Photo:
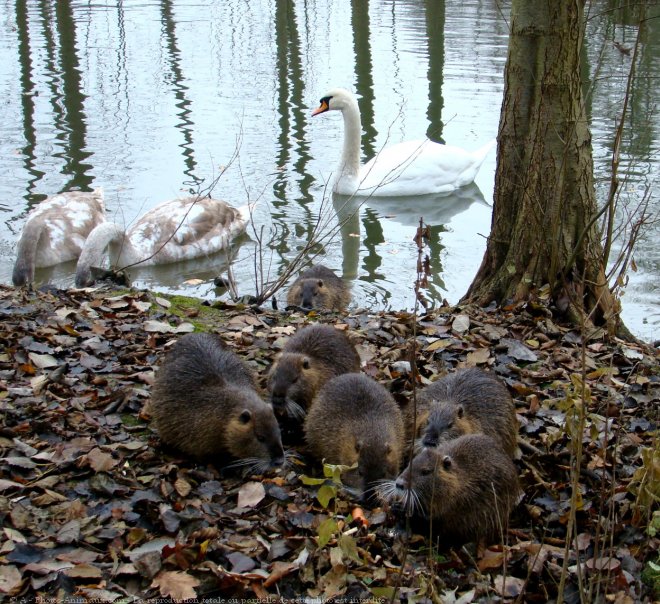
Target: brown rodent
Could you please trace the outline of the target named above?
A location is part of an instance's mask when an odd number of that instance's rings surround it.
[[[256,472],[283,465],[284,455],[279,427],[271,407],[258,396],[252,374],[236,354],[225,348],[219,337],[211,334],[191,333],[181,337],[167,353],[156,375],[152,393],[151,408],[154,421],[162,441],[189,455],[199,458],[219,458],[230,457],[242,461],[231,465],[241,465]]]
[[[392,504],[393,510],[400,515],[409,515],[414,531],[434,536],[444,545],[458,545],[473,541],[498,539],[505,531],[510,513],[515,506],[519,491],[516,467],[511,459],[490,436],[482,434],[468,434],[440,444],[437,448],[424,448],[403,471],[396,480],[381,487],[380,495]]]
[[[366,500],[372,499],[379,481],[393,478],[398,474],[402,458],[405,434],[403,418],[400,408],[388,390],[365,374],[349,373],[331,379],[320,390],[307,416],[305,423],[305,436],[309,452],[315,457],[328,463],[351,466],[357,463],[357,468],[342,475],[343,482],[348,486],[358,489]]]
[[[330,379],[341,374],[360,371],[360,359],[355,347],[345,333],[327,325],[316,324],[301,328],[288,340],[281,354],[274,364],[269,375],[269,388],[273,408],[278,417],[291,419],[301,423],[317,392]]]
[[[456,438],[462,434],[477,433],[487,434],[500,443],[503,450],[512,457],[516,449],[518,427],[513,400],[504,384],[493,375],[478,368],[467,368],[447,375],[422,390],[418,396],[418,415],[423,424],[417,429],[421,434],[421,445],[432,448],[442,442]]]
[[[300,307],[304,309],[323,308],[331,310],[342,310],[349,304],[351,297],[347,284],[330,269],[322,265],[315,265],[301,273],[289,289],[287,295],[287,304]]]

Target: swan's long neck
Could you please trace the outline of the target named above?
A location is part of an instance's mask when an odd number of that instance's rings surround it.
[[[347,176],[358,176],[360,169],[361,135],[361,119],[358,105],[356,99],[351,99],[342,110],[344,125],[344,142],[341,163],[339,167],[339,178]]]
[[[43,221],[28,221],[25,226],[17,247],[17,258],[14,266],[12,278],[13,284],[16,286],[24,285],[33,281],[38,246],[43,230]]]
[[[105,222],[93,229],[86,240],[77,264],[75,282],[77,287],[85,287],[92,284],[93,280],[91,273],[92,267],[98,267],[103,266],[106,249],[111,243],[116,243],[122,246],[122,255],[129,251],[125,249],[130,243],[123,228],[116,224],[111,222]]]

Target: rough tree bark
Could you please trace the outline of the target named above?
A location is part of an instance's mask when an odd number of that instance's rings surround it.
[[[601,240],[595,217],[596,209],[591,140],[582,94],[580,55],[585,28],[582,0],[512,0],[509,47],[505,75],[505,88],[498,135],[498,164],[496,172],[492,226],[482,264],[463,301],[484,305],[493,301],[524,300],[547,283],[554,302],[567,310],[572,319],[606,327],[610,333],[620,331],[619,304],[609,289],[605,278]]]

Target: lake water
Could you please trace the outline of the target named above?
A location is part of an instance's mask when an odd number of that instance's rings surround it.
[[[377,309],[412,309],[417,249],[412,239],[420,216],[433,228],[430,255],[434,276],[426,295],[438,304],[443,298],[454,304],[465,293],[482,259],[490,224],[496,153],[489,154],[473,185],[445,198],[367,202],[338,230],[338,216],[351,215],[341,199],[331,199],[326,186],[339,158],[343,135],[341,115],[334,113],[312,118],[310,113],[327,89],[341,85],[359,94],[363,117],[363,160],[372,156],[386,143],[424,136],[473,150],[497,135],[507,48],[508,3],[483,0],[444,3],[440,0],[307,1],[261,0],[178,0],[40,1],[12,2],[0,0],[0,91],[2,95],[0,150],[0,282],[10,283],[15,245],[29,209],[49,194],[79,188],[104,187],[109,218],[126,225],[157,203],[207,186],[228,166],[212,193],[236,205],[257,201],[255,217],[261,240],[251,231],[234,246],[233,266],[240,293],[254,293],[257,281],[273,279],[308,242],[317,223],[337,231],[314,247],[323,262],[352,281],[355,305]],[[615,5],[603,0],[592,5],[586,56],[591,86],[589,99],[599,200],[605,200],[616,118],[620,112],[637,29],[634,13],[608,10]],[[649,192],[651,212],[658,212],[660,48],[660,18],[648,19],[622,149],[622,217]],[[642,231],[623,301],[624,319],[634,333],[647,339],[660,338],[660,226],[657,221]],[[131,271],[134,285],[210,298],[217,296],[212,278],[227,268],[225,256],[200,261]],[[73,264],[37,272],[37,280],[72,286]]]

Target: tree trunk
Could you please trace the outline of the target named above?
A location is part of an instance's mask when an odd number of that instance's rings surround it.
[[[582,0],[513,0],[508,57],[505,72],[505,88],[498,135],[498,164],[496,172],[492,226],[482,264],[463,301],[485,305],[491,302],[522,301],[547,284],[554,302],[569,311],[573,319],[606,326],[611,333],[619,329],[619,304],[609,290],[604,273],[602,247],[597,224],[592,220],[596,212],[591,141],[582,94],[580,71],[580,56],[585,27]]]

